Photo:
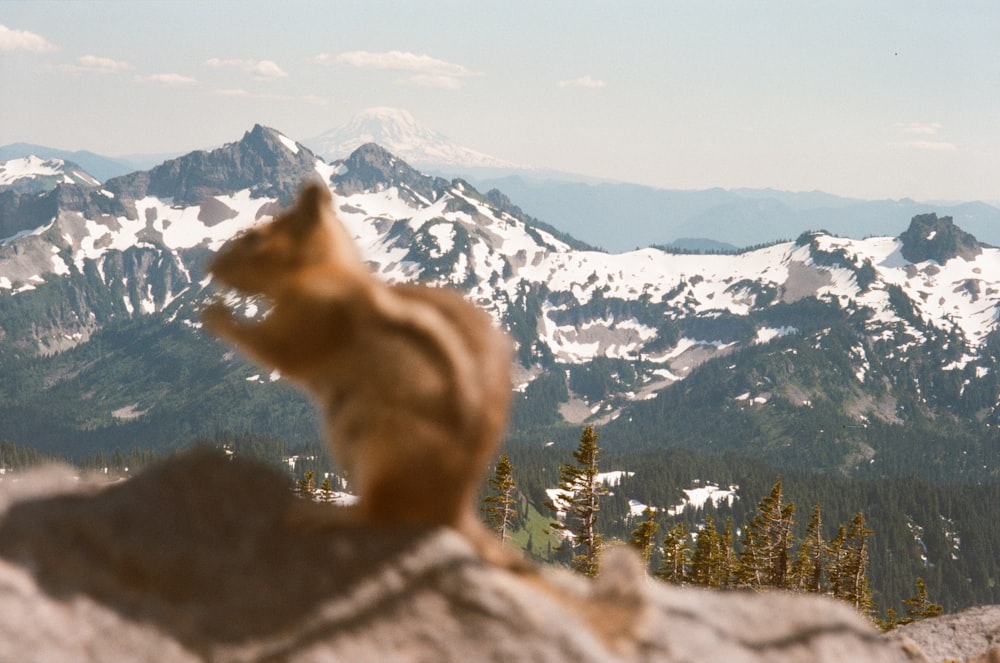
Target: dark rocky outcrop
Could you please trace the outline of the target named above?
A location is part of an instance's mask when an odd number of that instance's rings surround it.
[[[969,260],[979,255],[983,250],[975,237],[954,224],[952,217],[939,217],[934,213],[919,215],[912,218],[909,228],[899,236],[902,243],[901,254],[910,262],[916,263],[932,260],[942,264],[953,258],[958,257]]]
[[[449,531],[347,527],[310,529],[289,525],[296,503],[285,478],[257,465],[209,452],[192,452],[163,463],[126,482],[75,481],[65,468],[41,470],[12,482],[9,474],[0,481],[0,660],[37,661],[328,661],[601,661],[907,661],[901,647],[885,640],[847,606],[827,600],[787,594],[725,593],[673,588],[633,575],[614,575],[614,554],[607,562],[608,574],[594,583],[556,569],[541,572],[549,590],[540,590],[538,582],[483,564],[463,539]],[[583,605],[599,597],[609,609],[601,615],[614,627],[615,614],[633,615],[629,622],[619,622],[620,648],[611,650],[566,606]]]

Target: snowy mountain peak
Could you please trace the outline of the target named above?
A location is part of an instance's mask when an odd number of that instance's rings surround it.
[[[246,132],[240,143],[252,146],[259,151],[265,152],[286,150],[294,155],[298,155],[300,151],[300,146],[293,140],[289,138],[277,130],[257,123],[251,130]]]
[[[376,143],[407,162],[416,165],[516,168],[514,164],[454,143],[448,137],[421,124],[406,110],[384,107],[377,107],[360,111],[346,124],[330,130],[307,142],[319,154],[330,160],[343,159],[360,146],[367,143]]]
[[[425,200],[435,200],[442,190],[448,186],[448,182],[419,173],[408,164],[376,143],[367,143],[356,149],[346,160],[336,162],[340,166],[339,173],[332,179],[336,187],[341,193],[353,193],[363,191],[377,191],[395,187],[402,191],[418,192]]]
[[[101,183],[75,164],[58,158],[46,159],[33,155],[0,162],[0,188],[10,188],[23,193],[38,193],[50,190],[59,184],[79,184],[85,186],[97,186]]]
[[[273,129],[257,124],[239,140],[209,152],[197,151],[165,162],[149,171],[135,173],[111,180],[107,184],[107,188],[118,195],[134,200],[150,195],[172,199],[175,203],[198,204],[212,196],[232,194],[245,189],[251,189],[255,196],[272,196],[289,202],[303,181],[314,175],[319,159],[312,152]]]

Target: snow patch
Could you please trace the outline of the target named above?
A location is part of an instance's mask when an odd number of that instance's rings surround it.
[[[754,341],[757,344],[765,344],[777,338],[780,338],[792,334],[798,333],[798,329],[791,326],[783,326],[778,328],[762,327],[758,329]]]
[[[694,480],[692,488],[682,490],[685,496],[680,503],[666,510],[667,514],[671,516],[679,515],[687,508],[703,509],[710,500],[716,508],[724,501],[730,508],[734,501],[740,498],[737,493],[739,485],[730,485],[727,489],[720,488],[716,483],[706,482],[703,486],[701,480]]]
[[[299,154],[299,148],[295,141],[278,132],[277,136],[281,143],[290,151],[294,154]]]

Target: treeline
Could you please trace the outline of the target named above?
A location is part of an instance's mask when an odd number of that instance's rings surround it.
[[[731,454],[712,455],[681,449],[652,452],[602,453],[602,471],[621,470],[620,481],[601,497],[595,522],[598,534],[608,540],[627,541],[634,537],[638,521],[632,514],[637,505],[652,505],[656,511],[641,517],[650,519],[662,536],[683,527],[688,534],[689,555],[697,553],[695,531],[707,532],[711,521],[718,540],[727,540],[725,523],[731,523],[731,548],[736,554],[745,549],[745,536],[761,507],[752,497],[771,494],[780,476],[781,505],[797,504],[807,511],[792,512],[784,525],[790,544],[786,550],[788,567],[774,573],[784,583],[801,582],[802,570],[794,566],[804,541],[822,542],[825,547],[840,543],[857,547],[859,534],[866,529],[872,532],[865,540],[866,570],[869,594],[875,605],[886,607],[884,619],[892,620],[888,608],[898,610],[915,596],[916,579],[948,611],[1000,601],[997,583],[1000,573],[1000,536],[993,525],[1000,516],[1000,489],[996,486],[941,486],[910,479],[859,480],[823,474],[778,470],[761,462]],[[538,506],[550,499],[545,490],[559,487],[561,466],[574,449],[563,434],[533,445],[509,445],[506,449],[519,493]],[[678,508],[686,490],[711,484],[737,487],[737,500]],[[815,566],[820,570],[819,586],[824,592],[839,596],[849,595],[828,558]],[[650,572],[660,572],[668,546],[660,538],[650,553]],[[719,586],[730,586],[739,580],[716,569],[709,574]],[[681,582],[693,583],[691,561],[682,552]],[[555,552],[554,559],[568,565],[579,552]],[[811,523],[811,510],[819,504],[818,523]],[[704,564],[697,565],[699,577],[706,577]],[[860,512],[864,522],[854,522]],[[666,511],[676,507],[675,516]],[[710,532],[702,541],[714,538]]]
[[[803,539],[796,539],[793,534],[796,504],[783,501],[782,483],[779,479],[758,506],[757,514],[741,528],[743,535],[737,544],[732,518],[727,519],[724,529],[720,531],[711,515],[706,515],[703,527],[690,533],[683,522],[677,524],[663,537],[661,563],[654,576],[675,585],[689,584],[722,589],[729,588],[774,589],[827,595],[846,602],[887,631],[903,623],[941,614],[944,607],[931,601],[924,580],[918,576],[915,582],[915,595],[902,601],[907,605],[906,616],[901,618],[893,606],[880,613],[873,599],[869,579],[870,550],[875,532],[867,526],[863,512],[856,513],[849,524],[840,524],[835,537],[828,542],[823,535],[822,505],[814,505]],[[629,542],[648,562],[656,545],[657,526],[652,509],[647,509],[644,518],[632,533]]]
[[[222,431],[212,436],[198,439],[193,446],[213,448],[232,455],[260,462],[288,475],[290,484],[294,485],[307,472],[319,475],[331,472],[333,466],[325,449],[318,442],[291,445],[278,438],[233,433],[229,431]],[[3,440],[0,444],[0,469],[4,472],[19,472],[43,465],[57,463],[71,465],[83,471],[104,474],[113,477],[128,477],[185,449],[158,450],[154,448],[132,447],[125,450],[118,448],[108,451],[98,450],[79,458],[71,458],[63,455],[42,453],[30,447]]]

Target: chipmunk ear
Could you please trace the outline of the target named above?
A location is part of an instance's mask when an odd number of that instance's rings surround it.
[[[332,201],[332,197],[327,186],[318,181],[311,181],[304,186],[300,192],[298,198],[298,205],[309,208],[318,212],[322,207],[329,206]]]
[[[293,224],[296,231],[307,232],[323,221],[332,201],[332,197],[327,187],[319,182],[310,182],[299,193],[294,207],[288,214],[289,219]]]

